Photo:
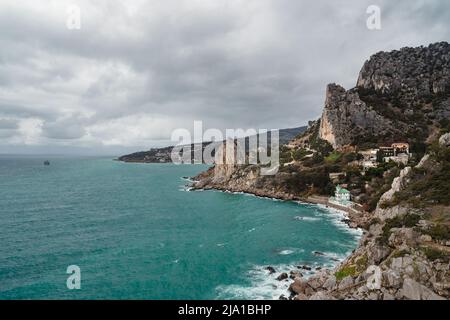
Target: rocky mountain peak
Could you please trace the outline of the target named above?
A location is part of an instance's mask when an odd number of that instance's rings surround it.
[[[346,91],[343,87],[336,84],[327,85],[325,105],[320,124],[319,137],[327,141],[335,148],[342,148],[348,145],[358,145],[362,143],[381,144],[391,143],[399,140],[415,144],[421,144],[426,140],[433,128],[439,127],[441,122],[450,117],[450,44],[443,42],[438,42],[427,47],[407,48],[390,52],[380,52],[372,56],[362,67],[356,87]]]
[[[385,94],[390,94],[399,93],[408,94],[412,97],[423,97],[433,94],[444,93],[450,89],[450,44],[446,42],[440,42],[427,46],[429,47],[404,48],[390,52],[380,52],[372,56],[364,65],[359,75],[357,83],[357,87],[376,91]]]

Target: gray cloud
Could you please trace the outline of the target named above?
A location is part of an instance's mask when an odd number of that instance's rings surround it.
[[[288,0],[144,1],[18,1],[4,0],[0,5],[0,117],[0,147],[5,150],[74,148],[112,148],[116,151],[123,147],[145,148],[168,141],[172,129],[179,127],[191,128],[193,120],[204,120],[205,126],[221,128],[248,127],[271,128],[298,126],[318,117],[322,108],[326,83],[337,82],[347,87],[353,86],[363,62],[373,53],[408,46],[426,45],[432,42],[450,40],[450,3],[446,1],[401,0],[397,1],[292,1]],[[382,31],[371,31],[366,28],[366,8],[372,4],[380,5],[382,15]],[[82,30],[67,30],[65,25],[67,17],[66,8],[75,3],[81,8]]]

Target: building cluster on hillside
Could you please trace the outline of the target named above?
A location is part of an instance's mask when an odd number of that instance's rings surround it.
[[[393,161],[397,163],[406,165],[411,157],[410,148],[408,143],[394,143],[389,146],[383,146],[376,149],[372,149],[358,152],[363,156],[363,158],[360,163],[364,170],[365,171],[371,168],[376,168],[380,160],[384,162],[388,162]]]
[[[377,168],[380,162],[388,162],[392,161],[397,163],[406,165],[411,157],[410,148],[408,143],[394,143],[389,146],[383,146],[376,149],[365,150],[357,152],[363,157],[359,161],[355,161],[354,165],[358,165],[362,167],[363,170],[362,175],[371,168]],[[334,196],[330,198],[330,202],[337,203],[341,205],[347,206],[351,205],[352,193],[347,189],[347,184],[340,184],[346,175],[346,172],[337,172],[328,174],[333,184],[337,184]]]

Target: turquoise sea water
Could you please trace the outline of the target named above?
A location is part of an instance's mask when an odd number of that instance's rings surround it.
[[[315,206],[212,191],[190,192],[185,190],[183,176],[192,176],[206,168],[205,166],[177,166],[169,164],[127,164],[105,159],[52,157],[50,166],[43,166],[44,157],[24,157],[0,156],[0,299],[235,299],[276,298],[286,290],[288,283],[274,280],[277,274],[298,264],[307,264],[316,266],[331,265],[355,248],[359,235],[339,221],[343,218],[339,213]],[[81,290],[68,290],[66,286],[66,270],[69,265],[78,265],[81,270]],[[279,272],[271,277],[263,268],[269,265],[274,266]],[[323,251],[327,256],[314,256],[313,251]]]

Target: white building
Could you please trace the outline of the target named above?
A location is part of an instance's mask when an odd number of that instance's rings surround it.
[[[336,188],[335,195],[335,199],[339,202],[348,202],[351,200],[351,196],[350,191],[346,190],[348,189],[343,188],[338,185]]]

